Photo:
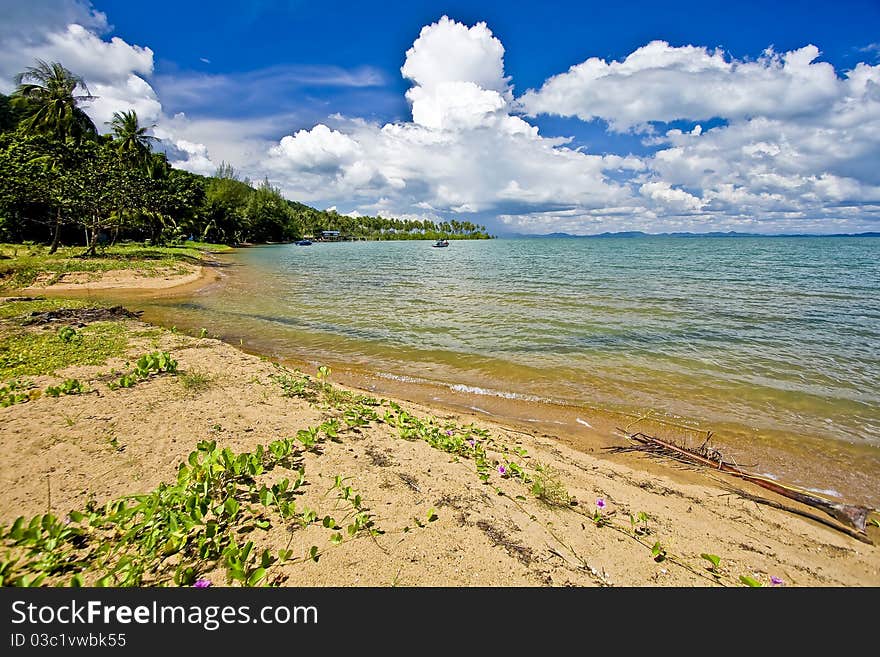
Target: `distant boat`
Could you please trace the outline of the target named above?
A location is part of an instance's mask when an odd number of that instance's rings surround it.
[[[302,239],[302,240],[297,241],[296,240],[295,245],[300,246],[308,246],[312,245],[312,241],[306,239]]]
[[[450,242],[446,239],[439,239],[431,246],[437,248],[444,247],[448,247]]]

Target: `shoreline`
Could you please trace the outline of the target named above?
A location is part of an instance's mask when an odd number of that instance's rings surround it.
[[[192,271],[185,274],[170,273],[163,276],[154,276],[144,275],[135,270],[125,269],[101,272],[96,280],[88,280],[88,275],[65,274],[68,280],[47,285],[31,285],[17,291],[23,294],[46,294],[57,297],[70,296],[74,297],[88,296],[96,292],[120,293],[133,298],[172,296],[191,293],[218,281],[220,276],[216,263],[184,266]],[[77,277],[87,279],[82,281],[70,280]]]
[[[492,436],[491,458],[502,463],[518,462],[533,479],[542,471],[558,472],[558,482],[578,505],[549,506],[539,501],[528,485],[492,469],[485,484],[476,478],[468,458],[455,458],[419,440],[403,440],[387,423],[373,422],[324,443],[318,452],[304,451],[303,463],[317,497],[306,488],[306,501],[332,513],[325,492],[335,476],[346,476],[364,497],[383,534],[347,539],[331,549],[326,529],[312,525],[288,535],[279,529],[259,535],[259,545],[290,545],[301,555],[314,543],[323,551],[321,559],[277,568],[284,585],[489,585],[607,585],[644,586],[740,585],[740,575],[768,584],[772,575],[793,586],[880,586],[880,550],[799,515],[754,503],[731,493],[731,485],[794,508],[798,504],[704,470],[681,470],[634,453],[612,458],[575,449],[550,433],[513,427],[472,412],[456,412],[400,398],[396,403],[418,416],[458,426],[476,425]],[[176,466],[199,441],[208,438],[235,449],[251,449],[335,415],[332,407],[284,395],[274,378],[280,370],[271,362],[216,339],[190,337],[135,320],[123,320],[131,336],[127,359],[159,347],[180,361],[180,375],[154,377],[130,389],[108,390],[101,372],[124,365],[118,357],[101,366],[67,368],[55,376],[33,377],[40,387],[70,375],[85,380],[92,394],[40,399],[0,409],[0,479],[7,494],[0,505],[0,523],[10,522],[16,515],[45,512],[47,503],[56,514],[84,504],[93,494],[98,504],[122,495],[143,492],[175,477]],[[208,382],[203,389],[184,389],[181,378],[198,374]],[[719,555],[721,572],[708,571],[700,553]],[[643,533],[638,522],[629,522],[641,512],[648,516]],[[600,499],[603,523],[592,523]],[[870,526],[867,535],[876,542],[880,532]],[[652,557],[652,546],[660,546],[663,558]],[[209,573],[220,586],[221,573]]]
[[[664,469],[642,455],[612,454],[607,449],[629,444],[621,428],[630,427],[695,448],[701,443],[710,428],[713,432],[713,445],[734,463],[763,464],[755,472],[805,489],[834,501],[876,507],[876,497],[870,494],[871,487],[863,481],[871,469],[873,456],[841,443],[853,467],[845,482],[823,478],[822,460],[814,462],[802,454],[790,454],[781,442],[774,443],[769,435],[762,434],[763,443],[725,427],[698,422],[693,426],[684,419],[650,412],[643,413],[547,400],[524,401],[503,395],[479,394],[449,383],[383,375],[361,363],[353,364],[340,358],[317,361],[274,352],[243,334],[223,334],[221,338],[234,347],[259,357],[267,357],[307,372],[323,364],[333,367],[335,378],[345,385],[375,394],[404,399],[452,413],[466,413],[488,421],[499,422],[519,430],[541,432],[578,451],[657,472]],[[184,277],[162,289],[113,288],[109,285],[88,288],[48,290],[51,296],[83,297],[120,303],[185,296],[210,287],[223,279],[222,262],[214,256],[211,265],[202,267],[199,278]],[[178,319],[174,314],[156,317],[155,309],[147,308],[143,319],[158,326],[196,332],[206,324]],[[868,490],[866,497],[856,493]],[[686,473],[680,480],[688,481]]]

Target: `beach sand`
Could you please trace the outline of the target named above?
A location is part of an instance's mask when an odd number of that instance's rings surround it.
[[[21,294],[32,294],[47,293],[53,295],[69,294],[75,296],[87,295],[95,291],[112,290],[131,295],[153,295],[165,291],[181,294],[197,289],[217,280],[219,274],[214,267],[181,263],[174,268],[161,269],[148,273],[132,269],[112,270],[101,272],[73,272],[61,274],[52,284],[47,281],[57,278],[54,274],[46,274],[41,276],[31,285],[21,290]],[[179,272],[184,269],[186,273]]]
[[[340,513],[330,489],[338,475],[362,495],[381,535],[360,535],[331,546],[328,530],[317,523],[305,528],[277,527],[253,537],[258,549],[287,547],[302,556],[318,544],[322,558],[272,566],[274,582],[298,586],[734,586],[744,575],[769,586],[774,576],[789,586],[880,586],[880,549],[802,516],[746,500],[729,492],[725,483],[795,508],[798,504],[722,475],[632,454],[608,459],[601,450],[577,450],[548,433],[500,425],[476,416],[426,406],[405,399],[396,401],[413,414],[485,428],[494,439],[490,453],[500,458],[522,449],[519,461],[534,472],[536,464],[551,472],[577,504],[550,506],[535,497],[521,481],[494,472],[485,484],[477,477],[473,461],[456,458],[421,441],[403,440],[392,426],[378,422],[343,434],[302,457],[309,484],[298,504],[307,504],[322,513]],[[60,516],[87,504],[151,490],[164,481],[175,481],[177,467],[201,440],[214,440],[237,451],[250,450],[335,416],[333,408],[286,396],[273,378],[279,366],[215,339],[189,337],[126,318],[130,339],[128,357],[162,348],[178,359],[181,372],[202,374],[209,383],[201,389],[186,389],[178,375],[157,376],[128,389],[109,390],[102,375],[126,368],[126,359],[115,359],[101,366],[79,366],[32,379],[41,388],[71,377],[88,383],[90,394],[41,399],[0,409],[0,524],[49,510]],[[713,575],[702,553],[720,556],[719,574]],[[594,522],[598,499],[604,501],[603,522]],[[869,527],[868,538],[880,541],[877,528]],[[641,512],[647,514],[647,522],[630,523]],[[210,575],[221,586],[222,571]],[[25,330],[53,330],[57,327],[33,327]]]

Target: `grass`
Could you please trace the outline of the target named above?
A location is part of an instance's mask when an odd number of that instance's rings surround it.
[[[49,255],[47,245],[0,244],[0,290],[22,288],[33,284],[40,275],[49,274],[48,284],[54,283],[64,274],[78,272],[93,274],[97,277],[100,273],[112,270],[133,270],[151,278],[169,273],[180,274],[187,273],[186,264],[194,265],[201,264],[203,251],[219,252],[230,250],[232,247],[196,242],[189,242],[179,246],[157,247],[146,247],[139,244],[120,244],[99,251],[96,257],[82,257],[84,247],[61,247],[55,254]]]
[[[73,365],[102,365],[110,358],[124,355],[128,345],[126,328],[118,322],[96,322],[78,330],[76,338],[66,342],[54,331],[30,331],[0,334],[0,380],[14,379],[23,376],[49,374]]]
[[[189,392],[200,392],[210,388],[214,380],[212,375],[196,370],[179,373],[178,381],[185,390]]]
[[[553,468],[547,465],[537,464],[533,476],[533,481],[531,491],[538,499],[549,506],[558,506],[563,507],[568,506],[571,502],[571,497],[560,477],[560,473]]]

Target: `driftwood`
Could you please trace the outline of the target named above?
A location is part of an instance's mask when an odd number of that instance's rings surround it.
[[[633,449],[670,457],[686,462],[704,465],[757,485],[783,496],[813,507],[820,509],[841,523],[866,536],[866,522],[871,509],[861,506],[835,502],[795,487],[777,482],[767,477],[748,473],[736,466],[723,460],[718,450],[707,449],[708,437],[699,450],[691,450],[640,432],[631,434],[621,430],[633,441],[638,444]]]
[[[807,518],[846,534],[866,544],[873,545],[873,541],[869,538],[865,532],[861,532],[848,526],[844,526],[815,513],[790,506],[749,493],[741,489],[728,485],[724,485],[725,489],[738,496],[756,503],[765,505]]]

